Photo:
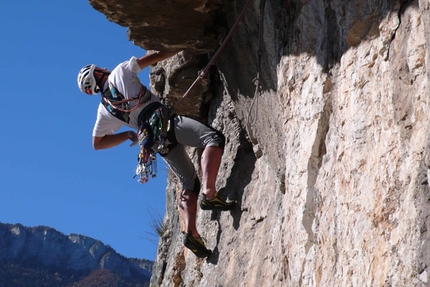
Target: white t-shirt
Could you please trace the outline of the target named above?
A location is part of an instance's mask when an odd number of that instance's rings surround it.
[[[142,85],[137,75],[142,70],[138,64],[136,57],[132,57],[131,59],[120,64],[111,72],[105,84],[104,91],[106,88],[110,82],[127,100],[136,96],[141,92]],[[109,113],[102,103],[99,104],[96,121],[93,130],[93,136],[100,137],[113,134],[124,125],[137,130],[139,129],[138,122],[138,117],[143,108],[149,104],[155,102],[160,102],[160,99],[155,95],[151,93],[151,98],[138,108],[133,110],[130,114],[130,120],[128,124]],[[131,109],[137,104],[137,100],[129,102]]]

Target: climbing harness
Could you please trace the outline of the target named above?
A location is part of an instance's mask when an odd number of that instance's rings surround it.
[[[199,74],[195,81],[192,84],[184,94],[177,104],[176,103],[175,110],[189,94],[192,89],[198,82],[204,78],[208,71],[215,61],[217,59],[231,37],[233,32],[235,31],[239,23],[242,19],[245,13],[245,12],[248,8],[253,0],[248,0],[247,4],[245,6],[233,25],[231,29],[223,41],[219,48],[205,68]]]
[[[171,139],[173,137],[169,137],[169,133],[172,129],[173,115],[169,109],[164,105],[161,104],[150,114],[149,119],[142,125],[149,125],[152,133],[152,141],[147,143],[144,148],[151,148],[160,154],[163,155],[167,154],[171,148],[171,146],[176,141]]]
[[[260,79],[261,64],[262,52],[263,39],[264,23],[264,16],[265,0],[261,0],[260,5],[260,11],[259,34],[259,45],[258,50],[257,73],[256,78],[253,79],[253,83],[255,86],[255,92],[248,111],[247,121],[251,126],[255,125],[257,120],[258,110],[258,99],[260,95],[262,95],[263,91]],[[252,110],[255,104],[254,115],[251,115]]]
[[[138,140],[140,148],[140,152],[138,156],[138,164],[137,164],[135,177],[139,175],[138,181],[141,183],[146,183],[151,175],[152,178],[156,177],[156,153],[158,153],[162,156],[166,155],[177,143],[176,139],[173,134],[173,120],[174,114],[163,104],[157,102],[149,105],[143,110],[139,116],[139,120],[140,126],[138,134]]]

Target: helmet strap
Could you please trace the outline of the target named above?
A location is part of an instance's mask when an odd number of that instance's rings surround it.
[[[96,81],[97,87],[99,88],[100,92],[103,92],[103,85],[104,81],[102,80],[106,77],[104,76],[109,76],[110,74],[110,72],[98,71],[98,72],[102,73],[102,75],[99,79],[99,77],[95,76],[94,77]]]

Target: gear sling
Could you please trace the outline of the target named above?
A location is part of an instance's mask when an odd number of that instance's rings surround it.
[[[170,111],[168,107],[158,102],[154,102],[145,107],[140,113],[138,117],[138,126],[139,124],[138,138],[140,149],[135,177],[139,175],[139,183],[146,183],[150,177],[156,177],[156,154],[158,152],[162,156],[167,154],[177,143],[174,133],[173,124],[173,117],[176,115]],[[139,95],[130,99],[126,99],[113,85],[109,83],[109,88],[104,91],[101,102],[109,113],[124,122],[129,123],[130,117],[130,112],[139,107],[139,104],[148,101],[152,94],[142,84],[142,90]],[[130,109],[129,101],[138,100],[136,107]]]

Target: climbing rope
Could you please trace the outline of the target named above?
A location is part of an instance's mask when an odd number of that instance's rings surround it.
[[[236,20],[234,24],[219,48],[205,68],[198,76],[196,79],[184,94],[178,103],[176,104],[175,109],[179,108],[178,107],[182,102],[189,94],[193,87],[201,80],[202,80],[208,71],[220,54],[231,37],[232,33],[234,32],[238,25],[238,24],[242,19],[246,10],[247,10],[253,0],[249,0]]]
[[[262,57],[263,35],[264,29],[264,16],[265,0],[261,0],[260,5],[260,11],[259,34],[259,43],[258,50],[257,73],[256,78],[252,79],[255,86],[255,92],[248,111],[247,122],[252,126],[254,126],[257,120],[258,110],[258,99],[262,92],[262,86],[260,83],[261,59]],[[255,106],[254,114],[252,117],[251,113],[254,106]]]

